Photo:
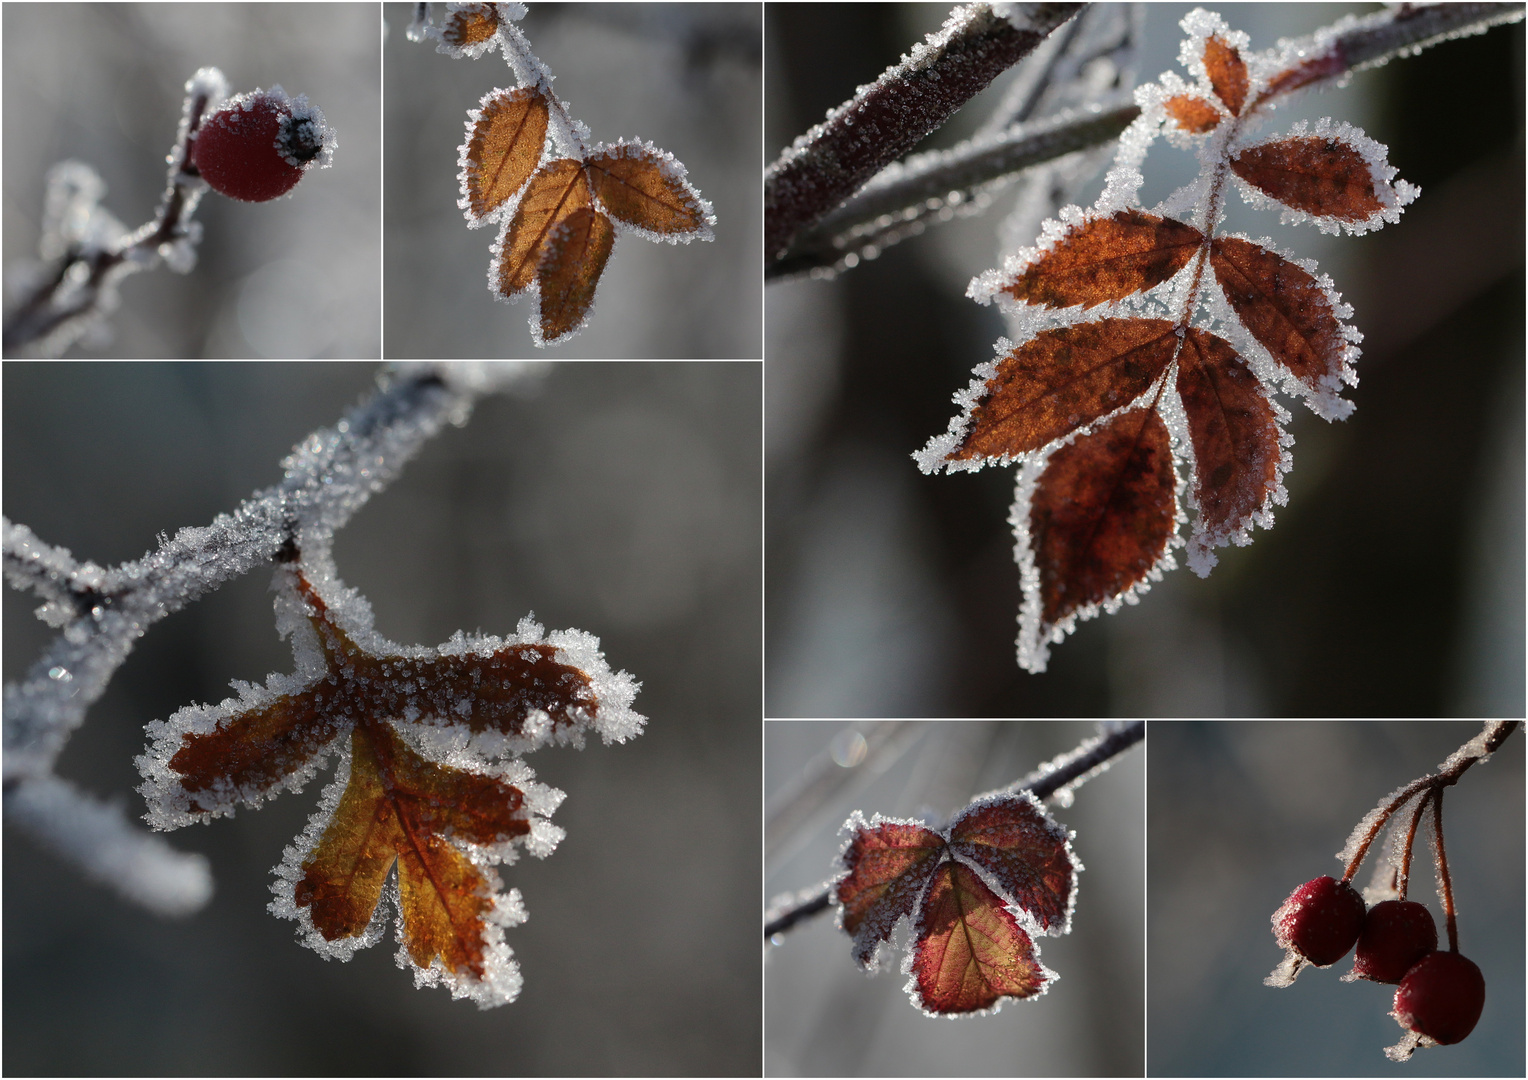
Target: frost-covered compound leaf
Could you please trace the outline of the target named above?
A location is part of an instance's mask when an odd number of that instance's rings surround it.
[[[1188,263],[1204,240],[1200,231],[1175,220],[1149,215],[1136,210],[1125,210],[1111,216],[1092,219],[1070,229],[1052,249],[1042,254],[1019,275],[997,289],[1015,300],[1057,308],[1079,305],[1088,308],[1150,289],[1173,276]]]
[[[593,299],[595,288],[613,247],[614,232],[609,218],[590,207],[581,207],[560,221],[545,242],[537,271],[540,300],[540,328],[542,341],[553,342],[571,334],[583,326]]]
[[[495,90],[484,96],[478,110],[469,112],[468,137],[461,154],[459,179],[462,191],[460,204],[474,224],[481,223],[522,188],[538,167],[543,153],[548,123],[548,105],[543,95],[535,87],[509,91]]]
[[[1340,74],[1350,66],[1334,36],[1284,43],[1271,53],[1252,55],[1247,39],[1214,14],[1198,8],[1184,17],[1180,59],[1194,82],[1170,71],[1136,92],[1141,115],[1122,136],[1116,162],[1093,209],[1067,207],[1044,225],[1038,243],[971,281],[968,296],[1004,307],[1020,345],[1000,339],[997,360],[977,366],[970,387],[954,395],[963,412],[913,456],[923,471],[960,471],[1014,460],[1020,464],[1012,522],[1024,599],[1019,615],[1018,660],[1030,672],[1045,670],[1049,648],[1084,619],[1131,601],[1174,562],[1172,548],[1181,545],[1178,484],[1190,485],[1195,518],[1187,541],[1189,566],[1203,576],[1215,565],[1214,547],[1248,543],[1253,525],[1272,525],[1271,505],[1284,503],[1290,440],[1274,390],[1297,394],[1324,419],[1343,419],[1353,407],[1340,393],[1358,382],[1353,367],[1361,338],[1329,278],[1260,242],[1220,234],[1228,186],[1236,186],[1248,203],[1330,232],[1364,233],[1396,220],[1419,189],[1396,178],[1385,148],[1345,122],[1296,123],[1286,135],[1253,144],[1254,118],[1283,95]],[[1152,209],[1140,207],[1141,164],[1152,141],[1165,132],[1176,146],[1198,150],[1199,179]]]
[[[596,199],[613,218],[655,237],[665,239],[708,235],[714,219],[697,191],[686,181],[684,166],[648,144],[622,142],[610,147],[597,147],[587,161],[589,178]]]
[[[844,825],[847,837],[831,892],[839,911],[839,926],[854,939],[853,957],[864,968],[875,971],[896,927],[906,920],[912,932],[912,949],[904,969],[913,976],[907,987],[914,1003],[930,1014],[959,1015],[995,1010],[1002,998],[1041,995],[1056,975],[1040,966],[1033,935],[1068,933],[1080,865],[1070,847],[1070,833],[1053,821],[1031,794],[988,796],[973,803],[944,830],[936,831],[916,822],[875,817],[869,823],[856,811]]]
[[[367,603],[324,572],[328,595],[323,597],[305,565],[278,569],[278,627],[292,638],[298,669],[292,676],[272,675],[263,688],[238,683],[239,696],[212,707],[192,706],[147,727],[154,743],[138,760],[150,824],[161,830],[212,819],[302,785],[334,754],[342,763],[309,827],[278,868],[273,913],[298,921],[303,941],[327,957],[343,959],[381,937],[388,907],[398,909],[399,963],[412,966],[419,985],[440,983],[486,1007],[514,1000],[521,980],[501,931],[525,917],[517,891],[504,892],[492,864],[513,861],[518,843],[540,858],[553,850],[562,832],[546,820],[563,795],[538,783],[515,755],[554,743],[581,745],[587,731],[617,743],[639,734],[645,721],[629,707],[638,686],[625,672],[610,672],[594,638],[574,630],[546,635],[527,619],[512,639],[457,635],[438,649],[397,646],[374,633]]]

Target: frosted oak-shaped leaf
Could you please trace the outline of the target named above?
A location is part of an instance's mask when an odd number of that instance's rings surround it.
[[[879,969],[896,926],[906,920],[912,928],[912,948],[903,969],[912,976],[907,987],[914,1004],[930,1015],[969,1015],[995,1012],[1004,999],[1040,996],[1057,975],[1040,965],[1033,935],[1068,933],[1079,864],[1070,846],[1070,834],[1050,818],[1036,798],[1022,793],[987,797],[972,804],[944,830],[932,830],[917,822],[874,817],[869,823],[857,812],[843,826],[848,837],[840,857],[840,872],[831,885],[841,928],[853,938],[853,956],[866,971]]]
[[[153,744],[138,760],[150,824],[161,830],[214,819],[305,784],[332,754],[342,762],[306,831],[277,868],[272,913],[298,921],[300,939],[326,957],[344,959],[381,938],[388,908],[398,911],[399,964],[413,968],[418,985],[442,984],[486,1008],[515,999],[521,980],[502,931],[525,918],[518,891],[504,892],[494,864],[513,862],[519,845],[540,858],[553,851],[563,832],[546,820],[564,796],[538,782],[516,755],[553,743],[581,745],[587,731],[617,743],[639,734],[645,720],[629,708],[638,686],[626,672],[610,672],[594,638],[576,631],[545,633],[525,619],[512,639],[455,637],[438,649],[397,646],[372,631],[369,605],[335,581],[322,596],[304,567],[284,566],[277,573],[278,627],[293,640],[297,672],[271,676],[262,688],[238,683],[239,696],[215,706],[191,706],[147,726]]]

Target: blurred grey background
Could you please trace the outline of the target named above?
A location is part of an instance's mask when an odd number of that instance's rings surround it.
[[[1408,722],[1152,723],[1148,731],[1151,754],[1148,800],[1149,841],[1148,1076],[1523,1076],[1524,1067],[1524,739],[1519,729],[1490,761],[1472,766],[1444,796],[1444,833],[1456,904],[1460,952],[1478,964],[1486,980],[1486,1003],[1477,1028],[1459,1045],[1418,1050],[1408,1063],[1392,1063],[1381,1053],[1403,1034],[1390,1015],[1395,987],[1368,982],[1342,983],[1352,955],[1328,969],[1305,969],[1290,988],[1272,989],[1261,983],[1283,957],[1272,936],[1271,915],[1297,886],[1323,874],[1341,878],[1343,865],[1334,857],[1360,819],[1389,793],[1430,771],[1481,729],[1476,723]],[[1442,942],[1446,935],[1431,854],[1418,837],[1408,897],[1432,910]],[[1354,881],[1367,886],[1377,853],[1372,850]]]
[[[336,537],[339,573],[372,601],[378,631],[398,643],[438,644],[457,630],[507,633],[530,610],[549,628],[579,627],[599,636],[609,662],[643,681],[635,708],[650,718],[646,733],[627,745],[548,749],[527,758],[538,779],[568,792],[554,819],[569,835],[547,860],[523,858],[501,874],[524,894],[530,920],[506,934],[526,980],[520,1000],[490,1012],[413,985],[387,940],[344,964],[326,961],[295,942],[292,924],[266,914],[272,868],[315,808],[320,784],[211,825],[170,834],[171,844],[210,856],[217,890],[209,908],[181,922],[164,922],[124,903],[8,830],[4,847],[4,1060],[8,1074],[220,1074],[757,1075],[760,1041],[758,922],[760,802],[760,365],[753,363],[556,364],[535,393],[484,398],[465,429],[447,428]],[[103,565],[141,556],[159,533],[204,523],[280,477],[279,459],[312,430],[332,424],[372,385],[373,365],[6,364],[3,372],[4,512],[48,540]],[[140,813],[133,756],[144,750],[143,724],[189,703],[223,700],[230,682],[292,669],[291,649],[274,632],[268,573],[254,572],[151,628],[65,751],[59,773]],[[34,662],[51,632],[31,616],[35,600],[6,589],[3,670],[10,680]]]
[[[1080,787],[1070,808],[1048,803],[1054,818],[1077,833],[1072,845],[1083,865],[1070,935],[1037,938],[1041,961],[1060,977],[1041,998],[1005,1002],[995,1017],[929,1018],[910,1004],[900,966],[907,952],[898,947],[893,969],[869,977],[852,961],[850,939],[835,927],[832,911],[813,916],[766,947],[765,1074],[771,1076],[1141,1076],[1144,1069],[1145,751],[1138,745],[1116,759],[1111,769]],[[944,821],[978,794],[1011,783],[1095,733],[1095,724],[1076,722],[943,721],[911,724],[884,743],[899,748],[880,758],[872,749],[884,744],[872,724],[770,720],[765,723],[765,789],[769,813],[813,768],[839,774],[829,796],[773,846],[775,817],[770,818],[771,853],[766,864],[766,898],[813,888],[830,879],[843,840],[838,831],[853,810],[905,818],[932,814]]]
[[[1389,146],[1391,163],[1423,192],[1398,223],[1368,236],[1332,238],[1231,200],[1229,226],[1316,261],[1356,311],[1354,323],[1365,335],[1353,417],[1330,426],[1291,401],[1294,467],[1285,480],[1290,500],[1248,548],[1227,548],[1207,581],[1180,567],[1121,612],[1085,623],[1053,652],[1049,672],[1034,677],[1016,667],[1013,646],[1020,595],[1009,517],[1015,470],[994,467],[975,474],[924,477],[908,458],[956,412],[950,400],[1006,331],[1001,316],[964,298],[971,277],[1002,262],[996,236],[1013,200],[1001,194],[985,214],[934,227],[831,281],[778,282],[767,286],[768,712],[770,716],[1520,716],[1524,714],[1523,27],[1451,42],[1354,76],[1348,88],[1304,96],[1279,112],[1265,130],[1276,134],[1296,119],[1336,116]],[[768,4],[766,14],[769,70],[765,144],[768,159],[942,23],[950,5],[926,4]],[[1375,4],[1234,4],[1222,12],[1260,51]],[[1146,4],[1140,80],[1175,69],[1186,4]],[[1148,207],[1193,177],[1194,157],[1157,141],[1144,166]],[[925,142],[942,148],[971,133],[1003,91],[1002,79]],[[1103,183],[1098,176],[1079,199],[1089,205]]]
[[[234,93],[281,84],[291,95],[306,94],[338,134],[333,167],[307,175],[289,196],[265,205],[241,203],[209,191],[195,215],[205,228],[196,267],[185,276],[162,267],[124,280],[121,307],[109,317],[114,339],[103,347],[74,346],[68,355],[128,358],[359,358],[380,356],[380,62],[375,4],[108,3],[6,3],[4,9],[3,257],[8,280],[16,259],[36,259],[47,169],[70,157],[94,167],[107,184],[104,205],[131,229],[151,219],[168,182],[166,156],[173,146],[188,80],[203,65],[221,67]]]
[[[530,336],[528,302],[499,302],[488,289],[489,246],[497,239],[498,226],[469,229],[458,205],[457,150],[464,141],[467,114],[489,90],[517,85],[498,50],[473,61],[436,54],[434,42],[412,43],[405,36],[413,4],[385,4],[386,199],[386,353],[391,358],[548,356],[554,358],[759,358],[762,354],[761,8],[757,3],[593,4],[532,4],[519,26],[556,79],[556,90],[575,117],[589,126],[594,143],[639,138],[675,155],[717,215],[714,241],[674,245],[621,236],[599,284],[590,325],[566,344],[537,351]]]

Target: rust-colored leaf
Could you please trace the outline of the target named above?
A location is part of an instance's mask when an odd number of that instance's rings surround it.
[[[1131,410],[1056,451],[1036,485],[1029,513],[1029,531],[1039,578],[1040,620],[1049,627],[1085,607],[1116,598],[1141,581],[1162,556],[1173,532],[1176,508],[1174,472],[1167,428],[1154,408]]]
[[[834,887],[834,897],[841,909],[840,926],[855,940],[854,956],[862,967],[872,966],[881,943],[889,941],[898,920],[912,913],[933,866],[946,847],[942,836],[916,823],[876,819],[868,825],[856,811],[847,824],[851,838],[841,858],[843,874]]]
[[[1032,795],[1022,794],[986,798],[973,804],[949,827],[950,850],[985,869],[1022,910],[1033,916],[1040,929],[1061,934],[1067,930],[1079,863],[1071,850],[1067,831],[1055,823]]]
[[[1175,220],[1153,216],[1137,210],[1123,210],[1109,217],[1095,218],[1071,229],[1051,250],[1043,254],[1017,278],[1001,286],[1001,291],[1016,299],[1055,308],[1081,304],[1087,308],[1145,291],[1170,278],[1187,264],[1204,238],[1198,230]]]
[[[1171,362],[1179,343],[1171,321],[1146,319],[1107,319],[1043,332],[999,361],[981,402],[973,409],[967,434],[949,459],[1010,458],[1035,450],[1129,403],[1149,388]]]
[[[1276,361],[1313,389],[1339,375],[1346,342],[1326,291],[1310,273],[1277,254],[1251,242],[1234,238],[1215,238],[1211,246],[1211,264],[1221,288],[1240,320]]]
[[[1204,61],[1213,91],[1234,116],[1239,115],[1245,102],[1249,84],[1247,67],[1238,50],[1216,35],[1209,38],[1205,45]]]
[[[917,987],[916,1002],[929,1012],[946,1015],[976,1012],[991,1008],[1003,997],[1026,998],[1042,992],[1052,974],[1040,965],[1030,938],[999,897],[968,866],[953,860],[939,864],[920,909],[915,950],[911,968]]]
[[[1223,115],[1215,106],[1201,97],[1190,95],[1177,95],[1168,99],[1164,104],[1166,112],[1182,129],[1199,135],[1212,130],[1221,122]]]
[[[1256,376],[1228,342],[1203,330],[1189,329],[1180,355],[1177,387],[1185,409],[1195,460],[1195,496],[1200,512],[1194,535],[1207,546],[1219,543],[1247,524],[1251,516],[1263,507],[1278,486],[1279,434],[1274,411]]]
[[[597,284],[613,247],[614,231],[609,219],[590,206],[578,209],[561,220],[545,242],[537,273],[540,297],[540,329],[542,342],[553,342],[577,330],[583,323],[592,303]]]
[[[397,862],[404,943],[414,964],[427,970],[437,958],[448,972],[483,979],[488,921],[498,884],[448,838],[484,845],[528,834],[530,825],[521,790],[497,780],[428,762],[412,751],[384,722],[365,722],[352,732],[350,777],[342,797],[292,892],[295,905],[308,910],[314,928],[328,941],[363,935],[371,922],[390,868]]]
[[[446,44],[456,49],[463,49],[490,39],[497,32],[499,23],[495,6],[491,4],[471,4],[451,13],[442,28],[441,37]]]
[[[595,198],[611,216],[627,224],[661,235],[695,233],[706,227],[706,215],[698,195],[675,166],[655,149],[638,144],[623,144],[603,149],[591,155],[586,163]]]
[[[534,87],[509,91],[497,91],[485,97],[470,123],[468,138],[462,154],[461,188],[464,206],[476,220],[484,218],[512,197],[534,173],[542,155],[548,123],[548,105],[544,96]]]
[[[581,162],[574,159],[558,159],[544,165],[531,179],[500,244],[498,276],[498,291],[507,297],[523,292],[534,280],[545,243],[557,226],[577,210],[591,205],[591,195],[586,173]]]
[[[1246,148],[1231,160],[1231,169],[1246,182],[1279,202],[1310,214],[1350,222],[1365,221],[1385,208],[1376,194],[1370,165],[1355,148],[1331,136],[1293,136]]]

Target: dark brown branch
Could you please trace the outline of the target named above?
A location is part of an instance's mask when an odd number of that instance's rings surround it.
[[[794,237],[848,198],[884,166],[901,157],[1000,74],[1025,57],[1055,28],[1080,11],[1082,4],[1038,4],[1030,9],[1030,27],[1024,30],[982,6],[966,22],[885,73],[863,93],[834,110],[825,121],[783,154],[765,174],[765,265],[783,256]]]
[[[1056,768],[1026,783],[1022,781],[1011,790],[1027,791],[1042,801],[1062,788],[1080,783],[1106,763],[1143,739],[1145,734],[1145,721],[1134,721],[1101,738],[1095,737],[1086,740],[1075,750],[1059,759]],[[825,888],[774,913],[763,929],[766,942],[808,918],[832,908],[831,889]]]

